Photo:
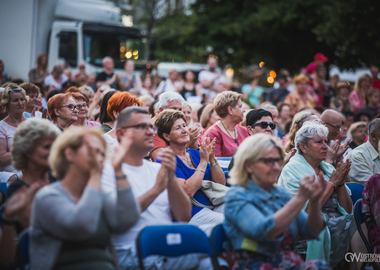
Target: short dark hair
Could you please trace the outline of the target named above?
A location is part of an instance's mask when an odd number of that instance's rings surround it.
[[[129,123],[132,117],[132,114],[135,113],[140,113],[149,115],[148,111],[145,109],[141,107],[128,107],[123,110],[120,113],[116,121],[115,125],[116,129],[117,129],[123,126],[127,126]]]
[[[109,115],[107,113],[108,100],[112,97],[112,95],[116,93],[118,91],[111,91],[107,93],[106,93],[103,98],[100,107],[99,120],[102,124],[106,122],[110,122],[113,121]]]
[[[157,135],[163,140],[164,140],[167,145],[170,145],[170,141],[169,143],[164,137],[163,134],[169,134],[173,126],[175,121],[178,119],[183,119],[186,124],[186,119],[184,114],[180,111],[169,109],[162,111],[158,116],[155,122],[155,126],[157,127]]]
[[[254,124],[263,117],[266,116],[270,116],[272,119],[273,121],[273,117],[272,115],[269,111],[262,109],[258,109],[256,110],[251,110],[246,116],[246,126],[251,126]]]

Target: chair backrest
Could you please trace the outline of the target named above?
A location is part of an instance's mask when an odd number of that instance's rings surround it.
[[[27,228],[19,237],[18,243],[16,249],[16,257],[17,265],[19,268],[20,269],[24,269],[29,263],[29,231]]]
[[[351,195],[352,203],[355,204],[356,202],[357,201],[362,198],[362,194],[364,189],[364,186],[360,184],[356,183],[346,183],[347,185],[350,189],[352,194]]]
[[[222,224],[220,224],[214,227],[210,236],[210,239],[213,250],[216,255],[220,254],[224,251],[224,247],[223,246],[224,242],[228,241],[224,230]]]
[[[195,226],[186,224],[177,224],[175,225],[170,225],[148,226],[141,230],[136,240],[136,246],[139,259],[140,268],[143,269],[143,259],[148,256],[153,255],[159,255],[169,257],[174,257],[192,253],[201,253],[206,254],[212,257],[213,253],[210,241],[207,236],[202,230]]]
[[[354,211],[357,217],[359,224],[362,224],[364,221],[362,215],[362,211],[361,207],[362,199],[357,200],[354,206]]]
[[[8,184],[6,183],[0,183],[0,189],[3,194],[5,199],[6,199],[7,195],[7,190]]]
[[[228,171],[228,167],[231,161],[232,157],[217,157],[217,160],[220,165],[220,166],[224,172],[227,171]]]

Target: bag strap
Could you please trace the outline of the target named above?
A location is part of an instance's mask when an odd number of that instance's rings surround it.
[[[194,206],[199,207],[211,209],[213,209],[216,207],[214,206],[210,206],[202,204],[197,201],[193,198],[191,198],[191,201]]]

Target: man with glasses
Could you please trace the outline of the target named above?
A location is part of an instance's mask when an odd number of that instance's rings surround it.
[[[144,159],[149,150],[153,147],[154,128],[148,113],[145,109],[138,107],[128,107],[122,111],[118,117],[115,125],[116,131],[116,135],[121,147],[127,147],[126,155],[122,157],[123,163],[120,171],[115,171],[110,163],[106,163],[103,172],[101,181],[103,190],[113,192],[116,190],[116,181],[127,178],[131,186],[134,195],[139,203],[141,210],[140,219],[128,232],[113,236],[113,242],[118,256],[120,269],[138,269],[138,259],[136,253],[135,240],[140,230],[145,226],[149,224],[159,225],[172,223],[173,218],[179,222],[188,222],[191,217],[191,203],[189,198],[177,181],[174,174],[176,167],[176,159],[172,151],[168,148],[162,151],[160,158],[161,164],[150,162]],[[151,256],[144,260],[145,269],[193,269],[197,267],[199,263],[197,255],[189,255],[177,258],[166,258],[159,256]],[[118,155],[117,147],[112,155]]]

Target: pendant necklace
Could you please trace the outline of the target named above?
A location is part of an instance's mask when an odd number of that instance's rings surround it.
[[[236,145],[238,145],[237,140],[236,128],[234,126],[234,131],[235,139],[234,139],[226,128],[221,120],[220,121],[224,128],[227,132],[230,138],[234,141]]]

